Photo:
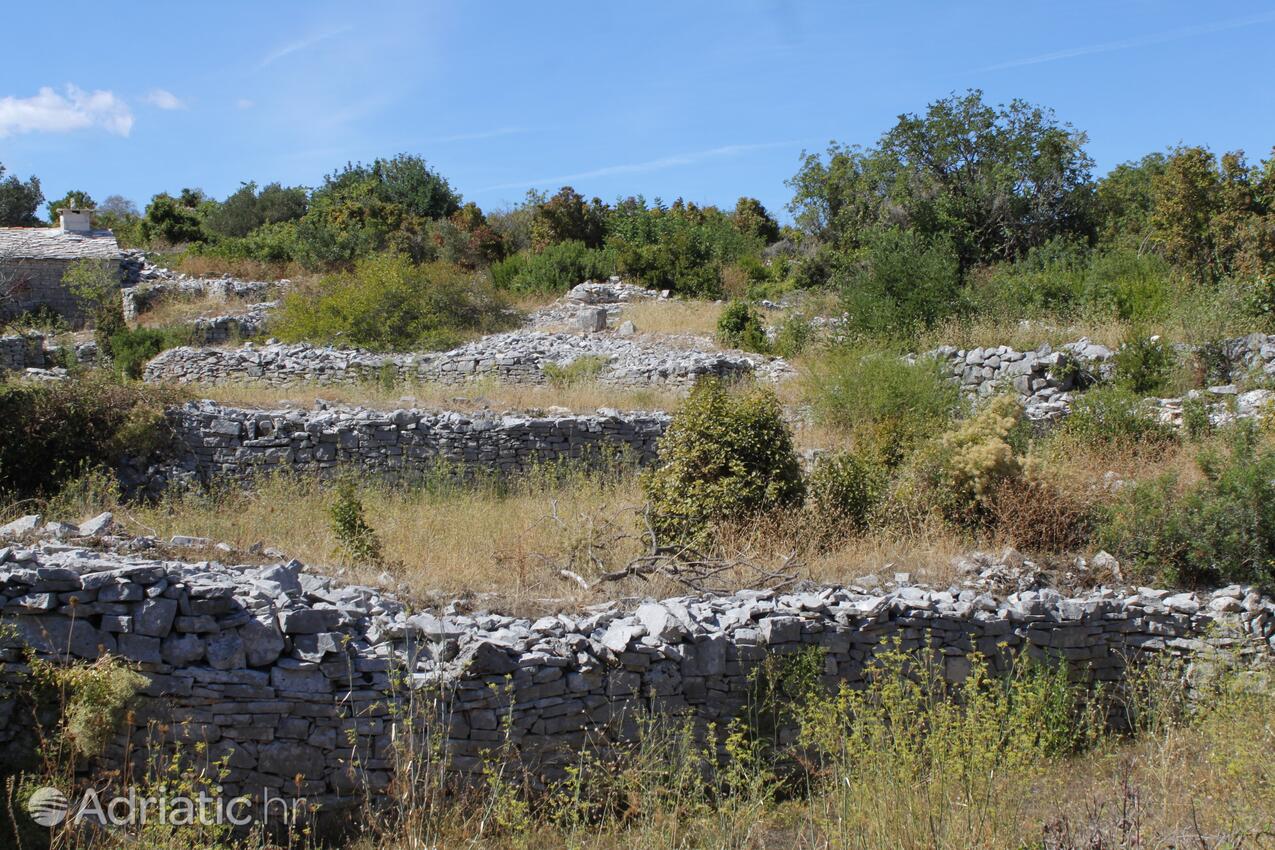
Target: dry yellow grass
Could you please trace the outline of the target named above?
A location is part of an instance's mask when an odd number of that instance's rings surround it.
[[[189,324],[197,319],[239,313],[245,310],[249,302],[235,298],[174,298],[161,299],[152,304],[146,311],[139,314],[136,321],[137,326],[155,328]]]
[[[722,304],[710,301],[677,299],[664,301],[639,301],[624,305],[622,320],[632,320],[638,333],[667,335],[688,334],[713,338],[716,333],[717,322],[723,308]]]

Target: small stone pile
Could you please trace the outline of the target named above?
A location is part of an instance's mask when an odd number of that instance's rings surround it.
[[[219,278],[197,278],[156,266],[145,260],[138,272],[136,285],[121,290],[124,317],[131,321],[157,301],[166,298],[173,297],[194,299],[209,298],[216,300],[228,300],[232,298],[247,300],[264,300],[268,295],[284,290],[292,283],[288,280],[270,281],[245,281],[227,274]]]

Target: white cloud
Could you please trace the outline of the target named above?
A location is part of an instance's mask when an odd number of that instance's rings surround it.
[[[1275,13],[1266,13],[1249,17],[1224,20],[1121,40],[1059,50],[1030,57],[998,63],[977,69],[978,72],[991,72],[1085,56],[1153,45],[1275,21]]]
[[[289,43],[278,47],[263,57],[258,66],[261,69],[286,56],[309,49],[327,40],[351,31],[354,27],[345,27],[340,29],[312,35],[298,41]]]
[[[793,146],[797,142],[773,142],[771,143],[729,145],[698,151],[674,155],[646,161],[608,166],[582,172],[488,186],[475,190],[479,192],[532,187],[562,185],[589,179],[625,174],[644,173],[697,164],[706,160],[734,156],[754,151]]]
[[[42,87],[33,97],[21,98],[9,96],[0,99],[0,138],[15,134],[34,132],[62,133],[97,127],[115,135],[128,136],[134,123],[134,118],[127,104],[110,91],[98,90],[87,92],[73,85],[67,85],[63,95],[50,87]]]
[[[187,108],[187,104],[171,92],[164,89],[157,88],[150,91],[144,98],[145,102],[157,108],[164,110],[178,110]]]
[[[250,109],[255,106],[255,102],[247,98],[241,98],[236,101],[235,105],[237,109],[244,110]]]

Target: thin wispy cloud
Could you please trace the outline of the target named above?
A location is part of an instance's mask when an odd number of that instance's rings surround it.
[[[482,140],[522,134],[529,132],[527,128],[515,127],[505,127],[490,130],[460,133],[436,137],[422,140],[426,143],[435,144]]]
[[[110,91],[98,90],[87,92],[73,85],[67,85],[62,94],[49,87],[41,87],[33,97],[23,98],[9,96],[0,98],[0,138],[16,134],[37,132],[63,133],[96,127],[119,136],[128,136],[134,123],[132,112],[126,102]]]
[[[239,98],[235,103],[236,108],[240,110],[245,110],[253,108],[256,104],[253,100],[246,98]]]
[[[187,108],[186,103],[171,92],[164,89],[152,89],[142,100],[150,105],[162,110],[179,110]]]
[[[280,46],[264,56],[258,65],[258,70],[262,69],[283,58],[312,48],[326,41],[351,31],[353,27],[347,27],[316,34],[303,39]]]
[[[544,186],[561,185],[583,180],[626,174],[646,173],[693,165],[709,160],[729,157],[751,152],[795,145],[797,142],[786,141],[766,143],[729,145],[675,155],[639,162],[613,165],[582,172],[492,185],[475,190],[481,192]]]
[[[1275,11],[1250,17],[1230,19],[1131,38],[1065,49],[995,64],[979,68],[977,72],[990,72],[1074,58],[1084,56],[1159,44],[1218,32],[1237,29],[1275,21]]]

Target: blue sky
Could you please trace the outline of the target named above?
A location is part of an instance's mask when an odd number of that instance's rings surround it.
[[[830,139],[869,145],[903,113],[949,93],[977,86],[994,103],[1018,97],[1049,107],[1087,133],[1099,170],[1182,141],[1266,157],[1275,141],[1275,87],[1269,62],[1275,42],[1275,1],[1219,4],[1150,0],[1036,0],[817,2],[790,0],[592,2],[417,2],[374,0],[359,2],[75,2],[6,4],[4,51],[0,53],[0,160],[12,173],[39,175],[50,198],[77,187],[100,199],[119,192],[142,206],[157,191],[196,185],[221,198],[246,180],[312,185],[342,163],[405,151],[423,154],[466,198],[490,209],[518,201],[528,188],[552,190],[565,183],[608,200],[627,193],[726,204],[747,193],[780,212],[802,149],[821,150]]]

